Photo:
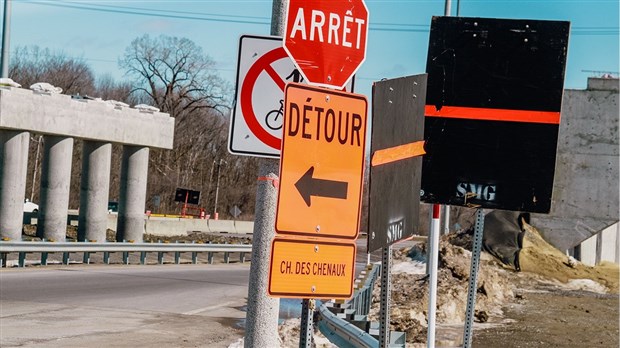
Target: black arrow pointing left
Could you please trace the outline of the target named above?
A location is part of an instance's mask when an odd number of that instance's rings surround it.
[[[346,182],[313,178],[314,167],[310,167],[308,171],[296,182],[295,186],[309,208],[311,205],[311,196],[323,197],[327,198],[346,199],[347,197],[348,183]]]

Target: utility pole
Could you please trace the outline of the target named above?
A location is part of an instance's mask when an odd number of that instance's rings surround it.
[[[10,29],[11,7],[11,0],[5,0],[4,3],[3,33],[2,40],[2,55],[0,73],[0,78],[8,78],[9,63],[10,39]]]
[[[38,171],[38,165],[40,154],[40,149],[43,140],[42,135],[39,135],[38,137],[36,154],[35,157],[35,161],[33,173],[32,185],[30,199],[31,202],[34,202],[34,196],[36,179]]]
[[[220,175],[222,163],[227,163],[227,162],[221,159],[219,161],[217,175],[216,185],[216,189],[214,207],[214,219],[218,220],[218,214],[217,210],[218,202],[219,189],[220,179]]]
[[[279,347],[278,333],[279,298],[268,297],[268,281],[270,261],[271,243],[275,235],[275,217],[279,179],[279,160],[269,159],[261,159],[259,167],[252,249],[252,259],[249,280],[244,348],[257,347]],[[284,32],[284,25],[288,0],[273,0],[272,6],[271,35],[282,36]]]

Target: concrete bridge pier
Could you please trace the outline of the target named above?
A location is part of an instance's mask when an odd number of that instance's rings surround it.
[[[146,196],[148,167],[149,151],[149,147],[131,146],[125,145],[123,149],[123,154],[121,168],[121,177],[119,197],[119,208],[117,226],[117,233],[116,237],[117,241],[128,240],[126,241],[142,242],[145,229],[145,220],[144,220]]]
[[[28,156],[30,133],[26,131],[15,131],[2,129],[0,132],[0,239],[22,240],[23,208],[25,196]]]
[[[40,194],[40,200],[37,230],[37,236],[45,239],[64,242],[66,239],[66,232],[69,198],[70,189],[71,169],[73,149],[73,138],[47,135],[44,141],[44,149],[42,167]]]
[[[80,204],[78,222],[78,241],[89,241],[106,242],[107,220],[107,206],[109,194],[109,187],[111,164],[111,158],[112,144],[108,143],[84,140],[83,144],[82,165],[82,172],[80,188]]]

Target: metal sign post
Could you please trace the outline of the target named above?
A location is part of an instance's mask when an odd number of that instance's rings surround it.
[[[390,245],[383,248],[382,260],[381,281],[380,313],[380,331],[379,348],[385,348],[389,346],[390,334],[390,315],[389,308],[391,296],[390,292],[392,255],[392,246]]]
[[[473,319],[475,307],[475,302],[477,287],[477,275],[479,266],[484,224],[484,218],[483,209],[479,208],[476,213],[475,230],[474,235],[469,283],[466,314],[464,330],[463,348],[471,348],[472,338]]]
[[[427,343],[427,347],[432,348],[435,346],[435,333],[436,311],[438,260],[439,239],[440,231],[440,206],[434,203],[432,210],[432,218],[431,229],[429,235],[428,244],[429,250],[428,265],[427,263],[429,278],[429,291],[428,318]]]
[[[299,348],[308,348],[312,346],[313,321],[313,317],[314,307],[315,300],[307,299],[303,299],[302,304],[301,322],[300,339]]]

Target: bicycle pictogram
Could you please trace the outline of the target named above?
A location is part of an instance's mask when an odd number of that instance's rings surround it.
[[[279,100],[280,106],[278,110],[275,109],[268,112],[265,118],[265,122],[268,128],[269,128],[273,130],[278,130],[282,128],[283,124],[283,117],[279,117],[283,115],[283,100],[281,99]]]

